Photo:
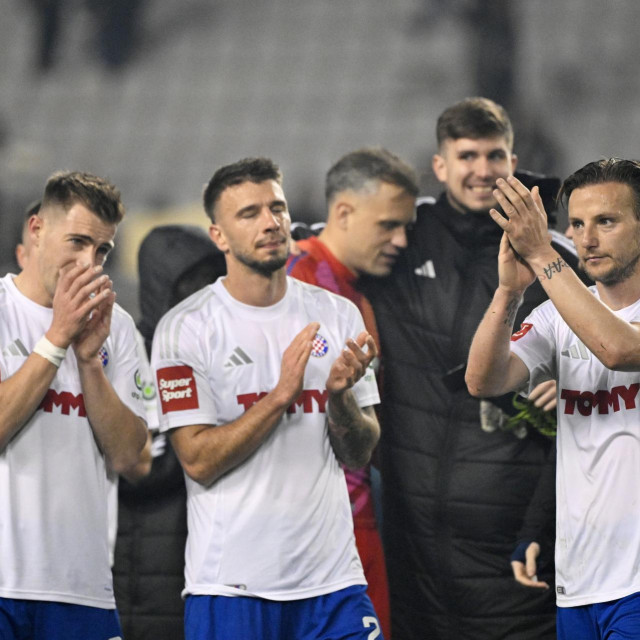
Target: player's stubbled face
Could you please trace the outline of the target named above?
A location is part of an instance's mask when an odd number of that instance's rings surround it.
[[[112,248],[117,225],[102,220],[81,203],[75,203],[67,212],[52,210],[47,212],[39,226],[39,248],[38,255],[39,269],[44,288],[52,301],[61,269],[81,262],[94,266],[103,265]]]
[[[569,223],[573,231],[573,239],[579,259],[580,265],[593,280],[611,286],[624,281],[638,272],[640,257],[640,222],[635,213],[635,201],[632,189],[627,184],[613,182],[583,186],[573,191],[568,202]]]
[[[216,207],[216,222],[213,226],[217,228],[215,238],[219,248],[227,254],[228,259],[234,260],[262,273],[270,273],[283,267],[288,257],[290,237],[290,215],[282,188],[276,181],[268,180],[260,183],[246,182],[229,187],[223,191]]]

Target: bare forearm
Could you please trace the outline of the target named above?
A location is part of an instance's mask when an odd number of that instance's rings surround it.
[[[151,432],[147,431],[147,439],[143,448],[139,455],[136,463],[128,469],[121,472],[121,474],[130,484],[135,484],[150,474],[152,465],[152,461],[151,442],[152,444]]]
[[[87,416],[97,441],[111,468],[118,473],[125,473],[134,467],[138,462],[147,437],[147,429],[144,421],[133,413],[119,398],[105,375],[100,361],[96,358],[90,363],[79,363],[78,368]]]
[[[499,288],[495,293],[491,303],[482,320],[477,330],[471,345],[465,377],[468,389],[472,396],[487,397],[500,395],[510,390],[509,365],[511,357],[509,345],[516,314],[522,300],[522,294],[518,292],[510,292]]]
[[[8,443],[20,430],[38,408],[57,372],[57,367],[43,357],[32,353],[18,371],[0,384],[0,404],[2,408],[0,422],[0,452],[4,451]]]
[[[328,405],[328,425],[330,441],[336,456],[340,462],[350,469],[359,469],[367,464],[379,439],[380,431],[378,421],[372,408],[361,409],[357,404],[355,397],[351,391],[347,389],[344,393],[330,395]]]
[[[573,270],[554,250],[552,249],[529,261],[545,291],[564,320],[590,351],[608,368],[619,370],[637,370],[640,365],[640,332],[637,327],[616,316],[610,309],[596,298],[580,280]]]
[[[176,429],[172,434],[172,443],[187,474],[198,483],[208,486],[243,462],[259,448],[267,437],[277,426],[290,403],[288,398],[284,398],[275,392],[271,392],[247,409],[237,420],[222,425],[198,425]]]

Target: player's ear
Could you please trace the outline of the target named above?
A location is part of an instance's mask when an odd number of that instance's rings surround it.
[[[42,229],[44,225],[44,220],[37,214],[31,216],[27,222],[26,233],[29,237],[32,243],[39,246],[39,240]]]
[[[334,203],[332,210],[332,217],[335,221],[337,227],[344,230],[348,228],[350,218],[354,210],[353,204],[347,199],[342,197]]]
[[[210,225],[209,230],[209,235],[211,239],[221,252],[226,253],[228,252],[228,244],[224,235],[224,233],[220,227],[220,226],[214,223]]]
[[[439,154],[435,154],[432,159],[432,169],[438,181],[442,183],[446,183],[447,179],[447,169],[446,162],[443,156]]]

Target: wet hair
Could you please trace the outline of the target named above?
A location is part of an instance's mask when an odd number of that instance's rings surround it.
[[[104,179],[88,173],[80,172],[55,172],[47,181],[39,210],[44,210],[49,206],[62,206],[66,212],[73,206],[78,203],[82,204],[104,222],[111,224],[118,224],[122,219],[125,212],[120,197],[120,192],[114,185]]]
[[[618,183],[627,185],[631,188],[634,199],[634,211],[636,218],[640,219],[640,161],[611,157],[591,162],[581,168],[565,179],[558,192],[557,201],[567,206],[570,197],[574,190],[587,186],[608,183]]]
[[[465,138],[476,140],[482,138],[504,137],[510,149],[512,149],[514,137],[512,125],[506,110],[500,105],[489,99],[481,97],[469,97],[447,108],[437,120],[436,133],[439,149],[446,140],[454,140]]]
[[[369,188],[372,183],[384,182],[400,187],[413,197],[418,195],[417,177],[413,168],[385,148],[365,148],[348,153],[338,160],[328,171],[325,183],[325,195],[328,206],[338,193],[348,190],[359,192]]]
[[[246,158],[232,164],[224,166],[217,170],[204,189],[203,197],[204,211],[211,220],[215,223],[215,207],[223,191],[228,188],[248,181],[258,184],[266,181],[273,180],[282,185],[282,174],[279,168],[272,160],[262,157],[256,158]]]

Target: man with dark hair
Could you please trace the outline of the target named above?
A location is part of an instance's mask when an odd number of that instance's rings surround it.
[[[535,640],[555,637],[555,606],[547,583],[552,579],[554,442],[535,428],[547,424],[542,409],[555,406],[554,381],[536,390],[526,411],[532,416],[527,428],[508,429],[513,423],[512,396],[480,402],[469,395],[463,380],[469,344],[497,282],[495,262],[501,238],[487,211],[497,203],[492,193],[497,179],[512,175],[517,165],[510,121],[501,107],[484,98],[469,98],[447,108],[438,120],[439,149],[433,159],[433,171],[445,188],[438,199],[418,198],[416,223],[408,233],[408,247],[398,260],[389,279],[361,279],[361,286],[374,308],[384,356],[382,435],[379,453],[383,483],[383,538],[389,576],[393,630],[402,638],[423,639],[427,629],[429,637],[442,640],[488,638]],[[527,295],[528,309],[545,298],[540,287]],[[553,240],[569,261],[568,241],[556,233]],[[517,547],[513,570],[520,584],[514,583],[509,557]],[[541,548],[540,563],[536,568],[536,557]]]
[[[267,159],[248,159],[216,171],[204,193],[205,207],[213,222],[209,235],[227,259],[227,276],[187,298],[161,319],[154,337],[153,358],[162,408],[161,429],[170,432],[171,442],[186,473],[188,500],[188,535],[186,552],[185,631],[187,640],[206,640],[212,637],[264,640],[328,637],[368,638],[379,635],[379,624],[366,592],[366,583],[354,541],[350,507],[341,463],[355,469],[366,465],[380,434],[373,406],[379,400],[374,375],[369,366],[378,351],[355,306],[344,298],[285,276],[290,237],[290,218],[277,167]]]
[[[319,236],[297,241],[300,254],[289,258],[287,271],[291,276],[345,296],[357,305],[363,316],[366,328],[379,345],[377,329],[370,304],[357,288],[357,280],[360,275],[381,276],[389,274],[396,259],[407,244],[406,228],[415,218],[415,201],[418,191],[414,170],[387,149],[369,148],[348,153],[335,163],[327,173],[325,190],[328,210],[327,223]],[[388,588],[382,546],[376,524],[371,488],[370,467],[354,471],[345,471],[353,513],[356,541],[369,587],[368,592],[381,622],[385,637],[390,637],[390,622]]]
[[[562,639],[640,638],[640,492],[638,488],[638,464],[640,460],[640,424],[637,417],[640,361],[639,325],[640,321],[640,162],[608,158],[587,165],[565,180],[560,194],[568,203],[569,220],[581,265],[596,283],[589,291],[547,239],[545,209],[535,186],[531,192],[514,177],[497,181],[496,199],[505,215],[492,208],[491,217],[504,232],[499,255],[499,283],[489,307],[477,331],[470,350],[466,378],[470,392],[477,396],[498,395],[551,376],[558,379],[558,438],[556,592],[558,608],[558,637]],[[537,279],[551,299],[534,310],[512,336],[515,315],[526,289]]]
[[[119,637],[120,629],[115,608],[109,559],[107,510],[108,472],[125,473],[137,465],[146,437],[144,413],[134,381],[138,367],[133,322],[116,304],[109,278],[101,272],[113,244],[116,228],[124,212],[116,187],[88,173],[56,173],[47,181],[40,211],[28,218],[29,255],[19,276],[9,274],[0,280],[0,407],[0,613],[0,637],[9,639],[61,640],[73,637],[100,640]]]
[[[278,166],[269,159],[260,157],[245,159],[223,167],[217,171],[205,188],[203,196],[203,201],[205,212],[212,222],[215,223],[215,204],[225,189],[247,182],[257,184],[268,181],[272,181],[282,184],[282,174]]]

